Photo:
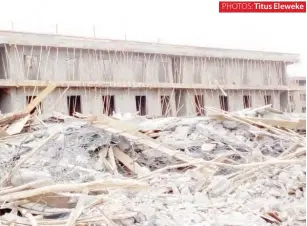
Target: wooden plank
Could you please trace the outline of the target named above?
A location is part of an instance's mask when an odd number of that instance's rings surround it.
[[[252,117],[243,117],[244,119],[251,120],[255,122],[259,122],[276,127],[286,128],[291,129],[296,129],[298,127],[299,123],[299,121],[293,121],[277,119],[262,118]]]
[[[223,95],[227,97],[228,95],[227,94],[221,86],[219,85],[217,80],[215,80],[215,82],[218,88],[219,88]]]
[[[306,119],[300,119],[296,128],[298,130],[306,130]]]
[[[57,86],[57,85],[52,83],[50,84],[40,93],[39,94],[35,99],[31,101],[31,103],[26,106],[24,112],[29,114],[33,109],[35,109],[39,103],[53,91]]]
[[[6,133],[9,135],[14,135],[20,133],[26,124],[28,120],[29,120],[31,116],[29,115],[25,116],[25,117],[18,120],[14,122],[7,128]]]
[[[39,203],[45,205],[49,207],[56,208],[69,208],[71,197],[56,193],[46,193],[46,194],[30,197],[27,199],[34,203]]]
[[[117,165],[116,164],[114,154],[113,149],[110,145],[110,149],[109,147],[108,153],[109,161],[112,167],[112,169],[115,175],[118,175]]]
[[[10,113],[5,115],[1,118],[0,119],[0,125],[6,125],[12,122],[21,118],[22,118],[28,114],[23,112],[18,112],[16,113]]]
[[[113,147],[113,150],[115,158],[117,159],[130,170],[134,173],[138,175],[139,176],[143,176],[151,172],[150,171],[148,168],[140,166],[139,164],[132,159],[130,157],[117,147]]]
[[[1,127],[0,130],[0,138],[8,136],[7,132],[6,131],[7,127],[8,129],[8,124],[7,126]]]

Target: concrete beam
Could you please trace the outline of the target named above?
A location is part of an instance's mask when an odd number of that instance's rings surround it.
[[[220,85],[219,84],[220,88],[216,85],[198,84],[193,84],[171,83],[138,83],[134,82],[128,83],[129,82],[122,83],[116,82],[109,82],[77,81],[57,81],[55,82],[47,81],[31,80],[23,81],[0,80],[0,88],[11,87],[46,87],[49,83],[55,84],[59,87],[91,88],[127,88],[138,89],[142,88],[147,89],[186,89],[217,90],[221,88],[226,91],[227,90],[268,90],[283,91],[300,90],[300,87],[276,86],[249,86],[243,85],[245,86],[235,85]]]
[[[44,46],[68,48],[83,49],[93,49],[111,51],[129,52],[170,55],[179,56],[204,57],[240,59],[260,60],[273,61],[280,61],[288,63],[294,63],[299,62],[299,55],[293,54],[270,52],[239,50],[229,49],[211,48],[188,46],[175,45],[156,43],[150,43],[119,40],[107,40],[90,37],[81,37],[45,34],[39,34],[22,32],[0,31],[0,44],[35,46]]]

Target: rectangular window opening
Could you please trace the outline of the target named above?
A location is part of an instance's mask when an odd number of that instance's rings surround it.
[[[42,103],[40,102],[38,106],[33,109],[30,113],[31,114],[39,112],[41,115],[42,111]],[[26,96],[26,103],[29,104],[37,97],[35,96]]]
[[[221,109],[225,111],[228,111],[229,110],[228,101],[228,97],[226,96],[219,96],[220,106]]]
[[[139,111],[139,115],[145,115],[147,114],[146,101],[146,96],[137,96],[135,97],[136,103],[136,107],[138,113]]]
[[[244,95],[243,98],[243,102],[244,108],[251,108],[252,107],[251,100],[251,96],[248,95]]]
[[[300,80],[298,81],[299,85],[300,86],[306,86],[306,80]]]
[[[196,113],[198,117],[199,116],[205,115],[204,104],[204,96],[202,95],[196,95],[195,94],[194,99],[196,109]]]
[[[73,115],[75,112],[82,113],[81,106],[81,96],[79,95],[75,96],[67,96],[67,102],[69,114],[70,116],[74,116]]]
[[[302,107],[302,113],[306,113],[306,107]]]
[[[109,116],[112,115],[115,110],[115,103],[114,96],[106,95],[108,96],[102,96],[103,106],[103,114],[105,114]]]
[[[170,116],[172,115],[170,101],[170,96],[161,96],[161,103],[162,115],[165,116]]]
[[[265,95],[264,97],[265,105],[273,104],[272,103],[272,99],[271,95]]]

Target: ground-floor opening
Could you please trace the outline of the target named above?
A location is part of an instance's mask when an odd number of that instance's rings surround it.
[[[81,100],[81,96],[79,95],[75,96],[67,96],[67,100],[68,112],[70,116],[74,116],[73,115],[75,112],[82,113]]]
[[[10,110],[11,101],[9,93],[9,90],[7,89],[0,89],[0,112],[3,113],[8,113]]]
[[[136,109],[138,113],[139,111],[139,115],[146,115],[147,113],[146,98],[146,96],[135,96],[136,105]]]
[[[112,96],[110,95],[105,95],[107,96],[102,96],[103,106],[103,114],[105,114],[109,116],[113,114],[114,111],[115,113],[115,99],[113,95]]]
[[[229,111],[228,97],[226,96],[219,96],[219,98],[220,106],[221,110],[225,111]]]
[[[251,100],[251,96],[249,95],[244,95],[243,98],[243,104],[244,108],[251,108],[252,107]]]
[[[265,95],[264,98],[265,105],[273,104],[272,103],[272,96],[270,95]]]
[[[204,96],[202,95],[196,95],[194,96],[195,108],[197,116],[200,116],[205,115],[204,102]]]
[[[161,105],[162,116],[171,116],[172,114],[170,102],[170,96],[162,96],[160,97]]]
[[[42,110],[43,110],[42,108],[42,104],[41,102],[29,113],[32,114],[37,113],[41,114],[43,113]],[[26,103],[29,104],[37,97],[35,96],[26,96]]]

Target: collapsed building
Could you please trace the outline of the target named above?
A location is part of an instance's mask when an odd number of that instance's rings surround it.
[[[297,61],[297,55],[214,49],[93,39],[12,32],[0,32],[1,51],[0,142],[0,225],[74,225],[163,226],[192,225],[306,225],[306,120],[278,110],[291,107],[301,89],[288,83],[285,73],[286,66]],[[192,117],[163,117],[151,118],[147,115],[188,116]],[[33,110],[44,114],[35,115]]]
[[[56,35],[27,33],[7,31],[0,31],[0,110],[4,113],[20,110],[50,83],[56,83],[57,87],[36,109],[42,113],[56,111],[72,115],[75,111],[86,114],[111,114],[115,112],[137,112],[141,115],[156,116],[172,116],[205,115],[205,105],[228,111],[232,111],[270,104],[276,109],[285,110],[289,108],[289,87],[286,72],[287,65],[299,62],[299,56],[294,54],[197,47],[127,41],[104,40],[96,38],[90,38]]]

